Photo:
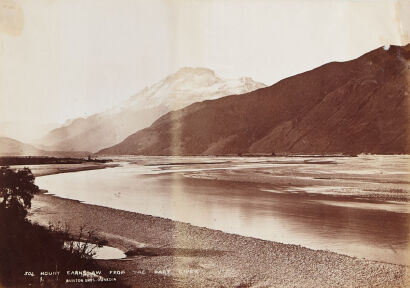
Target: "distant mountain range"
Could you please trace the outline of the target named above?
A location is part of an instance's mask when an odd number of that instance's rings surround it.
[[[14,139],[18,139],[18,140],[26,143],[30,143],[35,141],[41,136],[55,128],[59,126],[59,125],[55,123],[51,123],[45,124],[40,121],[32,118],[29,122],[22,119],[23,120],[12,121],[0,122],[0,135],[6,137]]]
[[[39,156],[44,155],[45,151],[43,151],[31,145],[20,142],[11,138],[4,137],[0,137],[0,156]]]
[[[101,150],[98,154],[185,155],[211,155],[257,153],[312,153],[317,154],[340,153],[348,154],[369,153],[410,153],[409,124],[409,87],[410,79],[409,66],[410,45],[403,47],[394,46],[376,49],[354,60],[340,63],[333,62],[304,73],[285,79],[272,86],[238,96],[230,96],[215,100],[196,103],[182,109],[170,112],[156,120],[149,128],[143,129],[128,137],[120,143],[109,148]]]
[[[5,137],[0,137],[0,156],[43,156],[66,157],[86,157],[89,153],[78,151],[79,152],[56,151],[45,151],[38,148],[32,145],[21,142],[11,138]]]
[[[139,129],[146,128],[161,116],[173,110],[179,109],[195,102],[211,99],[216,99],[224,96],[249,92],[267,86],[248,78],[244,78],[227,80],[217,77],[212,70],[201,68],[183,68],[159,82],[131,97],[126,101],[113,109],[84,118],[75,119],[65,126],[53,130],[40,140],[41,148],[47,150],[82,151],[89,151],[94,152],[118,143]]]

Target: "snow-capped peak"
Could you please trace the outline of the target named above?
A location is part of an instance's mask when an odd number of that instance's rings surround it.
[[[124,109],[126,107],[134,109],[145,109],[161,105],[172,109],[178,109],[196,102],[207,100],[216,99],[224,96],[247,93],[260,88],[266,87],[266,85],[253,81],[250,77],[245,77],[237,79],[222,79],[217,76],[214,71],[206,68],[196,68],[184,67],[157,83],[143,90],[137,94],[131,97],[121,105]]]

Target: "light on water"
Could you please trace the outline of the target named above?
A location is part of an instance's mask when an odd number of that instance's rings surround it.
[[[93,258],[95,259],[104,260],[117,259],[121,259],[126,258],[126,254],[122,251],[119,249],[113,247],[107,246],[102,246],[104,247],[97,248],[96,253]]]
[[[102,260],[106,260],[121,259],[126,258],[126,254],[122,251],[119,249],[113,247],[107,246],[103,246],[101,247],[97,247],[92,251],[95,253],[93,256],[94,259]],[[95,245],[93,244],[86,244],[85,242],[75,241],[69,242],[71,241],[67,241],[64,243],[64,247],[69,250],[70,245],[73,245],[74,249],[78,250],[85,245]]]
[[[366,156],[362,157],[325,157],[319,162],[306,157],[256,158],[219,157],[215,159],[208,157],[137,157],[124,159],[120,167],[38,177],[35,184],[60,197],[78,200],[92,204],[166,218],[231,233],[284,243],[301,245],[313,249],[328,250],[357,257],[394,263],[409,264],[406,256],[410,233],[409,226],[409,156]],[[107,248],[99,253],[109,252]]]

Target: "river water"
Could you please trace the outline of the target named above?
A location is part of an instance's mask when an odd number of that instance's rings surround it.
[[[227,232],[290,244],[295,244],[314,249],[328,250],[347,255],[386,262],[410,265],[408,254],[410,230],[410,176],[408,156],[364,156],[360,157],[262,157],[258,158],[220,157],[122,157],[115,160],[119,167],[59,174],[37,177],[36,185],[60,197],[79,200],[87,203],[167,218]]]

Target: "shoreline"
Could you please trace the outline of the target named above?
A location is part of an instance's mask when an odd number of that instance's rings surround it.
[[[52,175],[65,173],[78,172],[92,170],[96,170],[110,168],[114,168],[120,166],[117,164],[92,164],[94,165],[89,164],[89,165],[81,167],[75,168],[62,169],[58,171],[52,171],[39,174],[36,175],[34,172],[35,177],[47,176]]]
[[[52,175],[65,173],[78,172],[92,170],[96,170],[110,168],[114,168],[119,166],[119,164],[110,163],[90,162],[85,163],[65,164],[33,164],[13,165],[9,166],[14,169],[20,169],[26,167],[30,169],[35,177],[39,177]]]
[[[346,286],[363,287],[407,287],[410,283],[410,267],[356,258],[328,251],[314,250],[297,245],[285,244],[227,233],[159,217],[83,203],[77,200],[71,200],[48,194],[39,194],[34,197],[30,219],[43,225],[53,222],[68,222],[74,230],[83,225],[98,232],[100,236],[108,240],[108,245],[120,249],[129,256],[121,260],[97,260],[104,266],[113,266],[127,273],[120,278],[133,287],[148,285],[152,287],[169,287],[170,283],[177,287],[296,287]]]

